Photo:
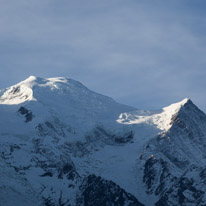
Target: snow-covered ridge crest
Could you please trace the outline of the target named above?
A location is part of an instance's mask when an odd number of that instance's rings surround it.
[[[127,113],[122,113],[117,121],[118,123],[125,124],[142,124],[140,123],[154,125],[159,129],[163,131],[168,131],[171,127],[172,126],[171,121],[173,116],[176,115],[185,104],[190,101],[188,98],[186,98],[181,101],[177,103],[171,104],[170,106],[166,107],[159,111],[138,111]]]
[[[122,126],[115,121],[121,113],[126,112],[137,110],[135,108],[125,105],[120,104],[115,101],[111,98],[97,93],[90,90],[79,82],[69,78],[60,77],[52,78],[42,78],[31,76],[23,81],[0,92],[0,105],[15,105],[16,110],[21,109],[19,104],[23,104],[23,106],[35,116],[36,122],[38,118],[42,118],[46,120],[55,117],[63,120],[68,123],[79,131],[81,127],[83,130],[91,130],[94,126],[103,122],[107,125],[112,128]],[[84,124],[84,127],[80,126],[80,125]]]
[[[33,96],[33,92],[32,87],[37,78],[33,76],[30,76],[29,78],[24,81],[21,82],[8,88],[4,90],[3,89],[3,93],[0,97],[0,104],[4,104],[11,105],[18,104],[22,103],[26,101],[30,101],[34,100],[35,102],[35,98]]]
[[[48,90],[60,89],[62,89],[58,87],[58,83],[68,83],[69,79],[61,77],[53,78],[43,78],[32,76],[31,76],[26,79],[27,80],[22,81],[19,83],[8,88],[1,90],[0,99],[0,104],[4,104],[11,105],[20,104],[26,101],[37,101],[36,97],[35,96],[35,89],[39,87],[40,88],[47,87],[50,89]]]

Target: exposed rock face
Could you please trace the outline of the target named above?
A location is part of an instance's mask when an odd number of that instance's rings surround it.
[[[126,205],[131,206],[143,206],[134,196],[128,193],[113,182],[102,179],[100,176],[98,177],[94,175],[89,175],[88,177],[84,179],[82,184],[80,187],[80,189],[82,193],[82,199],[79,203],[81,204],[79,205],[92,206],[102,206],[113,205],[122,206]]]
[[[156,205],[205,205],[205,184],[201,184],[205,182],[204,169],[205,165],[206,145],[206,115],[201,111],[189,100],[173,117],[171,123],[171,127],[168,131],[163,133],[150,141],[146,148],[147,152],[155,155],[147,159],[145,164],[143,182],[144,180],[148,193],[160,196],[160,198],[157,202]]]
[[[27,109],[24,107],[20,107],[20,109],[18,111],[19,113],[25,116],[25,122],[29,122],[32,121],[33,117],[33,116],[32,112]]]

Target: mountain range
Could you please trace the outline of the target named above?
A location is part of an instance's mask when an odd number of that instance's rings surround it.
[[[156,111],[142,110],[118,103],[109,97],[93,92],[79,82],[68,78],[42,78],[31,76],[29,78],[8,88],[0,90],[0,206],[144,206],[206,206],[206,116],[189,98]]]

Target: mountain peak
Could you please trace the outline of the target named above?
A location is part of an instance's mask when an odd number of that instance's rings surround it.
[[[45,78],[41,78],[36,76],[31,75],[33,76],[30,76],[24,80],[18,83],[19,84],[23,84],[35,82],[37,83],[41,83],[44,79]]]
[[[205,114],[188,98],[186,98],[181,101],[170,105],[171,106],[165,107],[163,108],[161,113],[159,114],[154,115],[153,120],[154,124],[156,124],[159,129],[166,131],[170,130],[174,123],[174,120],[178,118],[184,119],[187,118],[193,118],[198,116],[198,118],[201,117],[205,116]]]
[[[0,104],[13,105],[20,104],[26,101],[29,101],[34,100],[33,93],[33,89],[32,89],[34,85],[35,85],[38,78],[39,77],[31,76],[29,77],[23,81],[22,81],[17,84],[3,90],[3,94],[0,97]]]
[[[31,75],[32,76],[30,76],[26,79],[23,81],[34,81],[39,78],[39,77]]]
[[[6,104],[10,105],[14,104],[18,104],[22,103],[26,101],[36,100],[37,97],[44,98],[44,95],[50,93],[55,90],[60,91],[64,91],[64,92],[69,89],[67,88],[81,87],[79,86],[80,84],[82,88],[86,88],[81,83],[77,82],[77,81],[62,77],[50,78],[42,78],[35,76],[29,76],[28,78],[6,89],[4,89],[2,94],[0,97],[0,104]]]
[[[40,113],[45,113],[45,115],[49,115],[51,110],[55,113],[60,114],[61,118],[65,117],[65,119],[69,118],[72,119],[72,124],[78,125],[82,123],[76,123],[84,121],[91,125],[101,120],[107,122],[108,119],[115,122],[115,121],[121,113],[130,111],[134,111],[135,109],[129,106],[119,104],[111,98],[97,93],[90,90],[79,82],[72,79],[62,77],[48,78],[42,78],[31,76],[25,80],[4,90],[0,98],[0,104],[5,105],[16,105],[18,108],[22,103],[26,107],[33,111],[35,117],[43,115]]]
[[[163,108],[164,111],[172,112],[175,111],[173,112],[180,110],[181,108],[182,107],[189,102],[193,102],[188,98],[183,99],[182,101],[172,104],[169,106]]]
[[[30,88],[33,88],[33,86],[46,87],[50,87],[50,88],[54,87],[57,88],[57,86],[57,85],[60,86],[61,83],[62,87],[70,86],[80,87],[86,89],[87,89],[84,85],[77,81],[69,78],[64,77],[60,77],[44,78],[39,77],[35,76],[29,76],[28,78],[24,80],[17,84],[18,85],[24,85]],[[60,89],[62,88],[60,87],[58,87]]]
[[[122,113],[117,121],[118,122],[124,124],[138,124],[145,123],[151,125],[156,125],[157,128],[163,131],[168,131],[172,126],[171,122],[174,116],[176,116],[182,109],[183,108],[188,106],[186,105],[192,105],[192,107],[197,108],[192,102],[189,98],[186,98],[181,101],[170,105],[171,106],[164,107],[162,110],[158,111],[147,111],[143,112],[141,111],[137,111],[123,114]]]

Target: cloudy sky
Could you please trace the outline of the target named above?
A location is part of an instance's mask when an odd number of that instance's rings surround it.
[[[206,0],[200,0],[86,0],[0,0],[0,88],[4,88],[23,80],[31,75],[46,77],[65,76],[79,81],[94,91],[107,95],[122,103],[145,109],[157,109],[187,97],[191,98],[200,108],[206,111],[206,15]]]

